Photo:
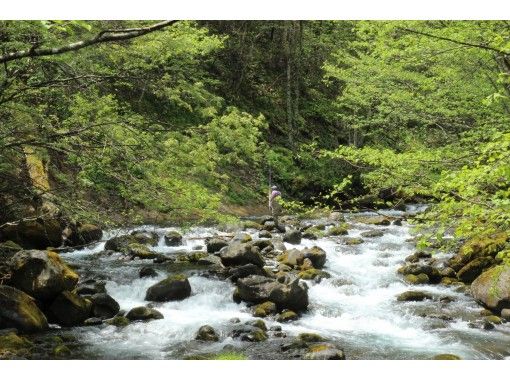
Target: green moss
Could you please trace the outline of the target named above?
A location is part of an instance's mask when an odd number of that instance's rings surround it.
[[[292,321],[298,319],[298,315],[293,311],[290,310],[283,312],[278,315],[277,320],[279,322],[285,322]]]
[[[338,226],[334,226],[329,229],[326,233],[326,236],[332,236],[347,235],[348,233],[348,224],[344,223],[344,224]]]
[[[123,327],[128,325],[130,322],[130,320],[123,316],[117,316],[115,317],[105,321],[105,323],[119,327]]]
[[[472,239],[466,242],[459,250],[459,254],[464,255],[475,257],[492,255],[493,256],[504,248],[510,236],[507,232],[498,233],[484,236],[480,236]]]
[[[440,354],[433,357],[434,360],[460,360],[462,359],[458,356],[453,354]]]
[[[217,354],[210,359],[214,360],[247,360],[248,358],[245,354],[237,352],[225,352]]]
[[[298,335],[298,338],[300,341],[309,343],[322,342],[326,340],[321,336],[317,334],[313,333],[302,333]]]
[[[53,355],[57,357],[65,357],[71,355],[71,351],[67,346],[63,345],[57,345],[53,350]]]
[[[243,229],[255,229],[259,230],[262,229],[262,225],[254,221],[244,221],[242,225]]]
[[[329,273],[318,269],[308,269],[298,273],[298,277],[304,280],[311,280],[317,278],[330,278],[331,276]]]

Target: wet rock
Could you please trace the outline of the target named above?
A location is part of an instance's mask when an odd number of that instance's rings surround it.
[[[136,307],[132,309],[127,313],[126,318],[132,321],[143,321],[155,319],[163,319],[164,317],[162,313],[155,309],[147,307],[141,306],[140,307]]]
[[[237,327],[233,330],[232,335],[234,338],[239,337],[242,341],[255,342],[260,342],[264,341],[268,339],[268,337],[265,331],[257,327],[248,325],[244,325]]]
[[[443,269],[439,271],[439,273],[441,277],[444,277],[457,278],[457,274],[453,268],[447,267]]]
[[[281,255],[277,257],[277,259],[281,264],[294,268],[302,265],[304,261],[305,257],[304,253],[303,252],[299,250],[294,248],[294,249],[284,251]]]
[[[157,277],[157,272],[152,267],[144,266],[146,267],[142,267],[139,272],[139,276],[140,278],[149,277]]]
[[[500,265],[486,271],[474,280],[471,286],[471,293],[475,299],[486,307],[499,313],[503,309],[510,308],[510,265]]]
[[[250,229],[261,230],[263,226],[255,221],[244,221],[242,224],[243,231],[244,230]]]
[[[343,243],[346,245],[358,245],[363,243],[364,241],[363,239],[354,237],[346,237],[343,239]]]
[[[453,354],[438,354],[431,359],[436,360],[460,360],[462,359],[458,356]]]
[[[103,321],[101,318],[93,317],[94,318],[89,318],[84,321],[83,324],[83,325],[87,326],[91,326],[100,325],[104,322]]]
[[[297,340],[301,342],[307,343],[311,343],[324,342],[325,340],[323,337],[317,334],[313,333],[302,333],[298,335]]]
[[[326,259],[326,253],[322,248],[315,246],[311,248],[306,248],[303,250],[304,258],[306,258],[310,259],[315,269],[320,269],[325,265]]]
[[[486,321],[495,325],[500,324],[502,323],[502,319],[499,317],[494,315],[490,315],[485,317],[485,321]]]
[[[11,277],[10,284],[39,300],[51,300],[63,291],[74,289],[79,279],[78,275],[65,264],[57,253],[50,251],[27,250],[29,251],[20,251],[13,256],[9,263],[12,272]]]
[[[8,241],[0,243],[0,262],[3,262],[8,260],[15,254],[23,249],[21,246],[14,242],[10,241]]]
[[[22,332],[36,332],[45,330],[49,327],[45,316],[37,306],[34,301],[34,299],[25,293],[17,289],[4,285],[0,285],[0,329],[7,328],[15,328]]]
[[[463,244],[460,248],[458,254],[451,258],[448,263],[455,271],[459,271],[463,267],[471,261],[480,257],[487,257],[489,256],[494,258],[497,253],[504,248],[510,237],[509,233],[503,232],[505,233],[498,233],[490,235],[476,237]]]
[[[99,318],[104,319],[112,318],[120,311],[120,307],[117,301],[107,294],[105,293],[96,293],[89,298],[92,302],[92,315]]]
[[[68,243],[73,246],[78,245],[83,245],[88,244],[95,241],[99,241],[102,238],[103,232],[101,228],[95,225],[91,224],[81,224],[73,228],[71,234],[68,239]]]
[[[268,231],[260,231],[258,235],[260,239],[261,238],[268,238],[268,239],[272,238],[272,234]]]
[[[71,350],[65,345],[58,345],[53,349],[52,354],[53,356],[58,357],[67,357],[71,355]]]
[[[29,353],[33,346],[33,343],[26,338],[18,336],[16,330],[11,331],[5,331],[4,333],[0,333],[0,359],[14,359],[26,357]]]
[[[491,257],[480,257],[471,261],[460,269],[457,275],[458,279],[465,283],[470,283],[476,279],[485,269],[490,267],[494,263],[494,259]]]
[[[64,227],[58,219],[54,218],[38,218],[35,220],[25,220],[15,224],[7,224],[0,228],[0,240],[5,241],[9,240],[14,242],[27,249],[45,249],[48,247],[59,247],[62,243],[62,232]]]
[[[127,248],[129,244],[134,243],[139,243],[136,238],[134,235],[121,235],[112,238],[108,240],[105,244],[105,250],[111,250],[117,252],[124,252]]]
[[[321,232],[313,227],[302,232],[302,238],[305,239],[313,240],[317,240],[320,235],[321,237]]]
[[[502,319],[507,320],[505,321],[510,321],[510,308],[504,308],[506,309],[502,309],[500,314]]]
[[[206,256],[201,258],[196,262],[200,265],[215,266],[222,267],[221,259],[217,256],[213,255],[208,255]]]
[[[308,269],[300,272],[298,273],[298,277],[304,280],[315,280],[316,282],[320,282],[320,280],[327,278],[331,278],[331,275],[327,272],[317,269],[315,269],[311,268],[313,269]]]
[[[270,301],[267,301],[262,303],[255,306],[254,305],[253,311],[253,315],[256,317],[262,318],[276,313],[277,309],[276,304]]]
[[[196,340],[205,341],[212,341],[214,342],[219,341],[219,337],[215,330],[210,326],[208,325],[203,325],[205,326],[201,326],[196,334],[195,338]]]
[[[99,293],[106,293],[106,283],[103,281],[98,281],[94,279],[89,279],[79,283],[74,291],[77,294],[81,296],[91,295]]]
[[[396,219],[391,223],[394,225],[398,226],[402,226],[403,220],[401,219]]]
[[[338,226],[334,226],[328,229],[326,233],[327,236],[335,236],[346,235],[348,234],[348,230],[346,225],[342,225]]]
[[[235,318],[231,318],[229,321],[230,323],[235,324],[240,323],[240,319],[236,317]]]
[[[275,222],[271,220],[272,221],[267,221],[263,224],[262,228],[267,231],[273,231],[276,227]]]
[[[430,265],[419,263],[411,263],[399,268],[398,273],[402,274],[406,276],[411,274],[417,276],[421,274],[426,274],[428,277],[431,283],[437,283],[441,281],[441,277],[437,268],[433,267]]]
[[[420,259],[419,258],[416,254],[411,254],[413,255],[410,255],[405,258],[405,262],[413,263],[417,263]]]
[[[384,232],[381,230],[370,230],[368,231],[363,232],[360,234],[362,237],[369,238],[380,237],[384,235]]]
[[[294,311],[290,310],[285,310],[277,316],[276,320],[281,323],[297,320],[300,317]]]
[[[266,276],[266,272],[260,267],[250,263],[241,266],[228,268],[227,272],[227,276],[229,277],[232,282],[236,282],[238,279],[247,277],[251,275],[255,275]]]
[[[104,321],[105,323],[118,327],[122,327],[126,326],[130,324],[130,320],[127,318],[123,316],[116,316],[112,318]]]
[[[236,243],[229,244],[228,248],[221,252],[220,253],[220,258],[223,265],[228,266],[236,266],[248,264],[250,263],[260,267],[261,269],[264,265],[264,261],[260,253],[260,249],[256,246],[254,246],[250,243]]]
[[[426,299],[432,299],[433,297],[429,294],[425,292],[419,291],[407,291],[397,296],[397,300],[401,302],[418,301],[422,301]]]
[[[132,238],[133,236],[135,242],[152,246],[156,246],[158,244],[159,240],[159,236],[155,232],[142,230],[138,230],[131,232],[131,234]]]
[[[300,231],[298,230],[292,229],[288,231],[285,234],[283,238],[284,242],[286,242],[290,244],[299,244],[301,243],[302,235]]]
[[[251,243],[251,244],[261,250],[268,248],[274,249],[274,247],[273,243],[269,240],[256,240]]]
[[[270,256],[272,256],[274,253],[273,247],[272,246],[268,246],[261,250],[261,252],[260,252],[263,257]]]
[[[176,231],[168,231],[164,236],[164,240],[166,245],[169,246],[178,246],[182,245],[183,236],[178,232]]]
[[[233,242],[246,243],[247,243],[253,240],[252,239],[251,235],[250,235],[246,233],[237,233],[232,240]]]
[[[237,280],[237,289],[239,299],[247,302],[256,303],[260,303],[268,301],[274,302],[278,309],[289,309],[297,311],[306,310],[308,306],[308,288],[306,283],[302,282],[297,278],[291,280],[287,283],[282,283],[263,276],[252,275],[246,278]]]
[[[267,327],[265,323],[262,319],[257,319],[255,320],[249,321],[244,324],[246,325],[253,326],[259,328],[264,331],[267,331]]]
[[[345,355],[343,351],[334,345],[330,343],[321,343],[312,345],[308,348],[308,352],[305,354],[304,359],[309,360],[345,360]]]
[[[163,302],[168,301],[181,300],[186,298],[191,295],[191,287],[189,282],[187,278],[183,275],[173,275],[164,280],[159,282],[148,289],[146,293],[145,300],[150,301]]]
[[[64,291],[55,298],[49,309],[54,320],[59,324],[63,326],[77,326],[82,325],[85,320],[90,317],[92,303],[88,300],[68,291]]]
[[[160,255],[155,252],[151,251],[146,245],[138,243],[130,243],[124,248],[123,253],[127,254],[128,255],[132,258],[147,259],[152,259],[156,258]]]
[[[387,226],[391,224],[391,222],[387,217],[381,216],[357,216],[353,218],[353,221],[357,223],[361,223],[365,224],[383,226]]]
[[[430,282],[430,280],[428,276],[424,273],[420,273],[419,275],[415,275],[411,274],[405,276],[404,281],[411,284],[425,284]]]

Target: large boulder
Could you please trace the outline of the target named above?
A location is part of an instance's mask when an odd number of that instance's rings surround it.
[[[295,268],[302,265],[304,261],[305,257],[303,251],[296,249],[290,249],[292,250],[287,250],[277,257],[277,259],[279,262],[292,268]]]
[[[247,277],[251,275],[257,275],[266,276],[266,272],[260,267],[251,263],[249,263],[241,266],[232,267],[227,270],[227,275],[234,284],[238,279]]]
[[[319,247],[315,246],[311,248],[307,248],[303,250],[304,258],[306,258],[310,259],[312,263],[314,268],[319,269],[320,269],[325,265],[326,259],[326,252],[322,249]]]
[[[135,239],[135,241],[141,244],[145,244],[147,245],[154,246],[158,245],[159,237],[157,233],[153,231],[140,230],[136,230],[131,232],[131,236]]]
[[[175,231],[168,231],[164,236],[164,240],[166,245],[169,246],[178,246],[182,245],[182,241],[183,237],[182,236],[179,232]]]
[[[344,352],[331,343],[321,343],[312,345],[308,348],[308,352],[304,355],[304,359],[309,360],[345,360],[346,358]]]
[[[471,261],[459,270],[457,274],[458,279],[465,283],[470,283],[476,279],[483,271],[489,267],[494,264],[494,259],[489,256],[487,257],[479,257]]]
[[[90,243],[96,241],[100,240],[102,238],[103,232],[100,227],[92,224],[81,224],[74,227],[71,234],[68,238],[68,242],[72,245],[82,245]]]
[[[39,300],[51,300],[64,291],[74,289],[79,279],[78,275],[65,264],[57,253],[50,251],[29,250],[19,252],[12,257],[9,264],[11,268],[12,272],[10,284],[15,287],[22,290],[28,294]]]
[[[32,297],[22,291],[6,285],[0,285],[0,329],[7,328],[15,328],[22,332],[35,332],[42,331],[48,328],[48,323],[46,317],[37,306]]]
[[[211,326],[207,325],[202,325],[199,329],[195,337],[196,340],[205,341],[218,341],[219,337],[215,330]]]
[[[430,282],[435,283],[439,283],[442,277],[438,269],[430,265],[419,263],[411,263],[399,268],[398,272],[405,276],[409,275],[413,275],[417,276],[421,274],[427,275],[430,280]]]
[[[224,247],[228,246],[228,242],[225,240],[221,238],[213,237],[214,238],[206,239],[205,244],[206,242],[206,248],[208,253],[214,253],[219,251]]]
[[[475,299],[489,309],[499,312],[503,309],[510,308],[510,265],[500,265],[486,271],[476,278],[471,285],[471,293]]]
[[[121,236],[116,236],[108,240],[105,244],[105,250],[109,250],[117,252],[123,252],[127,249],[129,244],[133,243],[137,243],[144,244],[139,242],[138,242],[135,236],[133,235],[119,235]]]
[[[449,267],[453,268],[455,271],[459,271],[463,267],[471,261],[477,258],[484,257],[495,257],[497,253],[503,249],[510,238],[509,234],[505,232],[484,236],[480,236],[469,240],[461,246],[458,253],[448,261]]]
[[[63,326],[77,326],[83,324],[84,321],[89,318],[91,310],[92,303],[88,300],[68,291],[65,291],[58,295],[49,308],[51,315],[57,323]]]
[[[9,260],[12,256],[18,252],[24,249],[21,246],[14,242],[10,241],[8,241],[0,243],[0,263]]]
[[[22,221],[16,224],[7,224],[0,228],[0,240],[10,240],[18,244],[27,249],[45,249],[48,247],[59,247],[62,243],[62,237],[63,225],[58,219],[52,218],[45,219],[41,218],[36,218],[38,219]]]
[[[283,238],[284,242],[290,243],[291,244],[299,244],[301,243],[302,235],[301,231],[294,229],[290,229],[290,230],[286,232]]]
[[[274,302],[278,309],[290,309],[296,311],[306,310],[308,306],[308,286],[297,278],[289,280],[286,284],[263,276],[253,275],[237,281],[237,296],[239,300],[248,302],[258,304],[268,301]]]
[[[92,315],[99,318],[103,319],[107,319],[112,318],[120,311],[120,306],[116,300],[109,295],[105,293],[98,293],[91,296],[90,299],[92,302]]]
[[[433,298],[431,294],[421,291],[407,291],[398,295],[397,300],[401,302],[418,301],[429,300]]]
[[[168,301],[181,300],[186,298],[191,295],[191,287],[189,282],[187,278],[183,275],[173,275],[164,280],[157,283],[149,288],[146,293],[145,300],[150,301],[163,302]]]
[[[144,321],[154,319],[163,319],[164,317],[162,313],[155,309],[142,306],[136,307],[132,309],[127,313],[126,318],[132,321]]]
[[[238,266],[248,264],[250,263],[260,267],[264,267],[264,261],[260,253],[260,249],[256,246],[251,243],[240,243],[234,242],[229,245],[227,249],[223,250],[220,254],[220,257],[223,265],[228,266]]]

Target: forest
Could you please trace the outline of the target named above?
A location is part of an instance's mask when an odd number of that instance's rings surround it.
[[[292,233],[293,220],[315,220],[330,215],[372,214],[358,223],[385,225],[398,219],[383,210],[405,213],[413,205],[428,205],[419,212],[403,219],[413,244],[415,268],[399,270],[409,284],[425,283],[465,285],[495,270],[497,305],[477,293],[473,297],[493,314],[493,320],[481,322],[486,330],[510,316],[510,21],[315,21],[309,20],[253,21],[6,21],[0,22],[0,283],[22,290],[36,299],[48,320],[59,319],[52,307],[56,294],[46,298],[26,290],[17,272],[2,263],[20,250],[51,248],[66,255],[65,247],[82,247],[105,236],[105,232],[144,226],[178,229],[184,235],[195,228],[221,228],[234,225],[249,229],[267,225],[269,188],[277,185],[285,222]],[[299,239],[346,235],[350,227],[342,217],[330,225],[300,226]],[[148,256],[141,240],[111,244],[105,248],[157,261],[159,256]],[[445,273],[415,267],[437,252],[454,254]],[[319,279],[323,263],[306,268],[301,258],[299,276],[302,280]],[[277,261],[297,270],[284,246]],[[280,318],[291,307],[276,303]],[[177,237],[166,232],[165,241],[169,247]],[[422,358],[407,352],[391,358]],[[346,244],[359,244],[356,233]],[[288,229],[283,242],[293,242]],[[243,355],[260,358],[248,349]],[[229,268],[229,259],[222,258],[222,265]],[[509,356],[508,348],[496,355]],[[271,314],[258,308],[259,315]]]

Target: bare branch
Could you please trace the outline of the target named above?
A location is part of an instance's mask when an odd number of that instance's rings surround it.
[[[177,22],[179,20],[172,20],[170,21],[164,21],[147,27],[113,30],[106,30],[99,33],[94,37],[90,39],[76,42],[63,46],[55,48],[34,48],[34,46],[28,50],[17,51],[1,55],[0,58],[0,63],[11,61],[27,57],[35,57],[61,54],[66,52],[79,50],[89,46],[106,42],[126,40],[141,36],[167,27]]]

